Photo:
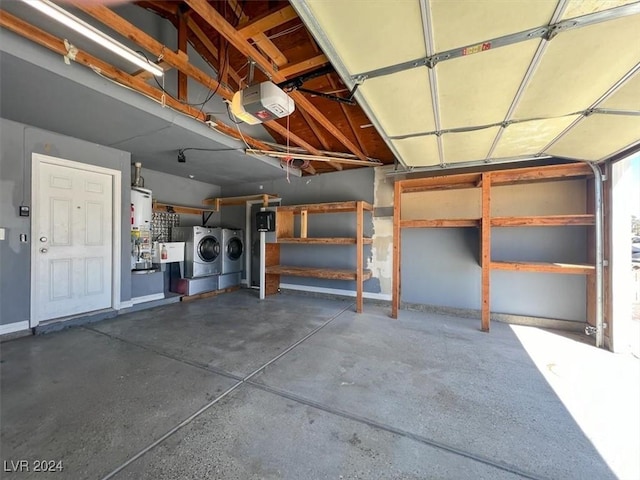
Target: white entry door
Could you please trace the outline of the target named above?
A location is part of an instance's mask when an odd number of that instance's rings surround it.
[[[38,192],[34,192],[35,206],[32,239],[35,257],[33,286],[35,290],[32,315],[37,325],[40,321],[108,308],[112,305],[113,213],[113,188],[111,175],[41,161],[38,166],[37,184]]]

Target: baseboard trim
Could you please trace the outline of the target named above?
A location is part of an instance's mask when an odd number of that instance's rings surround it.
[[[164,299],[165,297],[164,293],[158,293],[156,294],[152,294],[144,296],[136,297],[131,299],[132,305],[132,306],[141,303]]]
[[[129,308],[131,308],[134,304],[132,300],[127,300],[125,301],[121,301],[119,306],[118,310],[123,310]]]
[[[586,322],[540,317],[536,317],[516,314],[498,313],[491,313],[491,320],[498,322],[516,325],[529,326],[552,329],[584,333]],[[402,302],[400,308],[406,310],[411,310],[442,315],[453,316],[461,318],[481,319],[481,311],[473,309],[449,307],[424,304],[419,304]]]
[[[29,321],[23,321],[21,322],[16,322],[4,325],[0,325],[0,335],[4,335],[17,332],[24,330],[28,330],[30,328]]]
[[[352,297],[356,297],[356,292],[351,290],[338,289],[322,287],[309,286],[305,285],[280,283],[280,288],[282,289],[325,294],[332,295]],[[368,292],[363,292],[363,298],[367,299],[387,301],[391,301],[391,295],[387,294]]]

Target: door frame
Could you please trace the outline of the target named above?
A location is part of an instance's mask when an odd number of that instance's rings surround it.
[[[39,199],[40,175],[40,165],[45,164],[55,165],[102,174],[111,176],[112,182],[112,254],[111,263],[112,271],[111,294],[111,308],[116,310],[120,309],[121,287],[121,259],[122,255],[121,228],[121,210],[122,200],[121,179],[122,173],[121,171],[60,158],[33,152],[32,157],[31,200],[31,253],[30,258],[31,262],[30,277],[30,316],[29,325],[32,329],[39,324],[36,288],[38,245],[34,238],[35,226],[41,207]]]

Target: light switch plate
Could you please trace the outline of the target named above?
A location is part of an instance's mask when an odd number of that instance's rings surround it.
[[[5,228],[0,228],[0,241],[1,241],[5,240]]]

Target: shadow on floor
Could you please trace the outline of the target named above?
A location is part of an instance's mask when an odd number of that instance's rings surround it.
[[[475,321],[402,310],[399,321],[390,320],[385,307],[365,305],[365,314],[354,314],[352,302],[286,294],[259,301],[253,291],[241,291],[211,299],[136,312],[82,328],[2,344],[1,445],[2,461],[48,459],[64,461],[66,478],[101,478],[117,470],[113,478],[353,478],[617,478],[606,461],[616,465],[616,473],[627,471],[619,458],[603,458],[563,403],[570,388],[560,388],[541,373],[540,364],[548,360],[533,352],[527,331],[496,323],[490,335],[479,332]],[[121,470],[124,463],[204,406],[210,406],[187,425]],[[552,356],[567,345],[544,338]],[[33,472],[5,473],[6,478],[42,478]],[[580,379],[573,370],[563,366],[567,386]],[[582,349],[575,354],[592,356],[595,349],[576,342]],[[272,360],[309,334],[313,334],[276,361]],[[591,406],[597,414],[610,406],[605,402]],[[597,349],[593,362],[602,354],[616,357]],[[630,364],[624,375],[635,372]]]

